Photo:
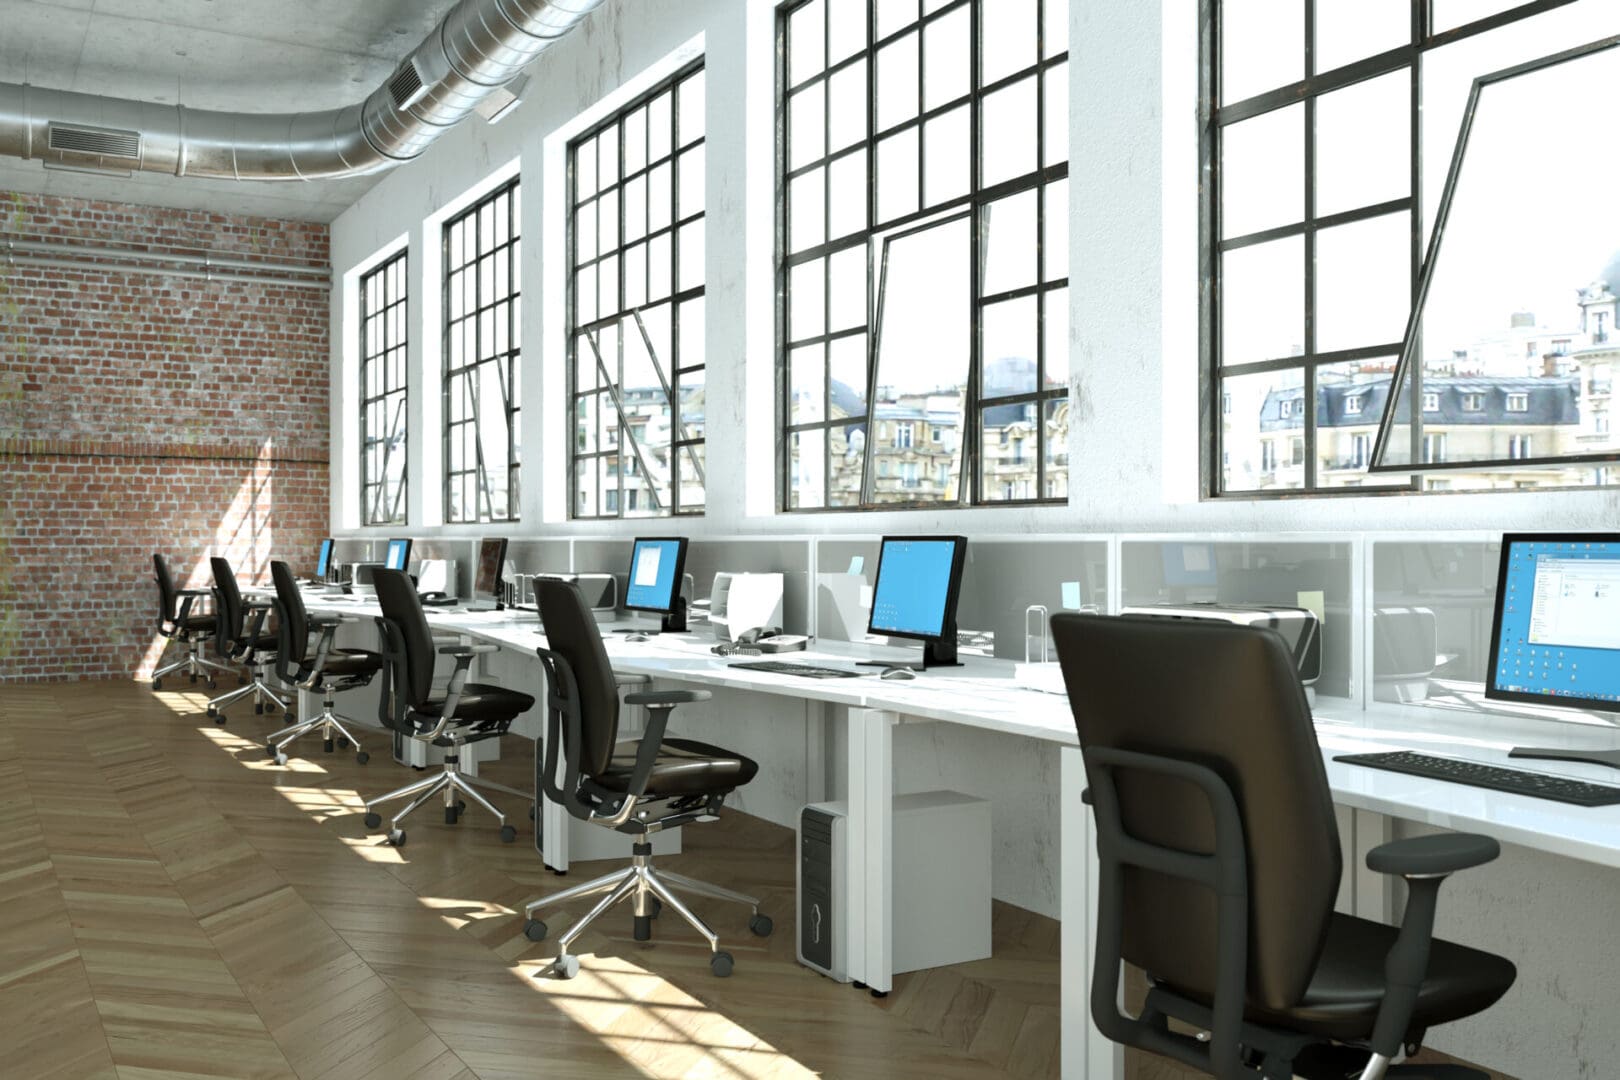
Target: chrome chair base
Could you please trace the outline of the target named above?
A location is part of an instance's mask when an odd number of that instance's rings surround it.
[[[425,778],[365,802],[367,828],[374,829],[380,826],[381,818],[375,811],[376,807],[395,800],[411,798],[411,802],[390,820],[389,840],[397,845],[404,844],[405,835],[401,825],[405,818],[436,795],[442,795],[448,824],[457,821],[464,806],[459,797],[463,796],[493,815],[501,825],[501,839],[506,842],[515,841],[515,828],[507,823],[506,816],[489,801],[479,789],[502,792],[532,801],[532,794],[481,778],[461,773],[458,753],[446,754],[442,770],[436,775]]]
[[[229,674],[232,670],[225,665],[213,661],[202,655],[205,641],[201,639],[185,641],[187,652],[181,659],[160,667],[153,671],[151,678],[153,689],[161,689],[161,681],[164,677],[176,672],[182,672],[188,675],[193,682],[202,677],[212,682],[214,672]]]
[[[278,709],[285,714],[290,713],[292,703],[269,684],[269,659],[254,661],[252,665],[254,674],[251,683],[210,700],[206,708],[207,715],[223,724],[223,709],[248,696],[253,696],[256,713],[273,712]]]
[[[266,736],[266,754],[279,764],[287,764],[286,748],[300,737],[318,731],[322,734],[326,750],[330,752],[336,739],[343,739],[355,749],[358,763],[365,764],[369,759],[369,753],[363,749],[360,742],[345,725],[346,718],[336,714],[333,692],[330,688],[323,688],[323,712],[316,717],[294,723]]]
[[[532,940],[544,940],[546,925],[533,917],[538,910],[603,893],[607,894],[559,939],[559,953],[551,969],[566,979],[578,972],[578,959],[569,952],[573,943],[586,928],[622,900],[631,900],[633,908],[636,940],[650,939],[650,921],[664,904],[674,910],[708,942],[715,974],[730,975],[731,956],[721,951],[717,934],[678,897],[680,892],[748,905],[751,910],[750,930],[759,937],[767,936],[772,928],[770,919],[759,912],[760,901],[755,897],[654,867],[651,842],[636,841],[629,869],[616,871],[526,904],[525,934]]]

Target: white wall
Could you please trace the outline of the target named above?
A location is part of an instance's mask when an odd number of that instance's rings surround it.
[[[685,47],[704,46],[708,72],[708,515],[681,525],[689,535],[946,529],[967,533],[1235,530],[1243,532],[1598,527],[1615,520],[1620,493],[1599,491],[1199,501],[1198,494],[1198,369],[1196,22],[1198,5],[1187,0],[1072,0],[1071,171],[1072,482],[1067,507],[802,515],[774,514],[774,0],[608,0],[582,27],[535,63],[525,104],[494,128],[472,120],[448,134],[420,160],[388,176],[332,226],[332,261],[336,280],[409,232],[413,264],[411,534],[475,534],[479,528],[425,526],[424,512],[437,504],[439,431],[417,422],[437,414],[437,292],[421,303],[423,252],[438,250],[435,217],[513,158],[522,168],[525,359],[523,525],[503,530],[514,536],[633,534],[645,524],[566,521],[566,424],[561,262],[564,249],[560,147],[582,114]],[[1620,1059],[1612,939],[1600,942],[1606,966],[1569,994],[1558,973],[1566,967],[1591,974],[1584,936],[1533,925],[1525,904],[1535,896],[1613,895],[1620,876],[1522,852],[1500,871],[1474,878],[1451,920],[1464,940],[1491,940],[1502,911],[1524,914],[1513,936],[1533,991],[1469,1029],[1460,1053],[1485,1038],[1481,1058],[1520,1075],[1596,1076]],[[1013,817],[1028,821],[1027,841],[996,852],[996,895],[1047,914],[1056,914],[1056,765],[1027,745],[948,746],[929,735],[903,769],[907,788],[950,784],[1022,792],[1017,807],[998,803],[999,824]],[[356,333],[335,290],[333,460],[355,458],[353,410],[337,393]],[[355,533],[356,470],[334,467],[333,521]],[[1557,1041],[1520,1037],[1531,1029],[1556,1033],[1572,1051],[1562,1062],[1547,1060]],[[804,781],[796,761],[771,780],[791,795]],[[1588,910],[1575,921],[1599,935],[1608,928]],[[1592,1074],[1574,1061],[1608,1062]],[[743,802],[775,803],[764,791]]]

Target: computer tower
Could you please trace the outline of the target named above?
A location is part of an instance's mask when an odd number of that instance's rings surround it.
[[[895,973],[979,960],[991,956],[991,803],[955,791],[932,791],[894,798],[892,964]],[[806,966],[841,981],[849,980],[848,948],[847,803],[831,802],[805,806],[799,814],[796,931],[798,960]]]

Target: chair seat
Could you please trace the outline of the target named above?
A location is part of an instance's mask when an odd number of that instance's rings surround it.
[[[458,726],[476,724],[486,726],[508,723],[519,714],[533,706],[535,700],[531,695],[490,684],[469,683],[464,686],[455,711],[454,724]],[[415,711],[425,717],[441,716],[446,698],[433,698],[421,704]]]
[[[381,658],[377,653],[360,650],[335,650],[327,655],[322,670],[323,677],[347,679],[369,677],[373,675],[381,668],[382,662]],[[313,668],[317,656],[312,654],[304,659],[301,663],[306,670]]]
[[[273,652],[279,647],[279,635],[272,633],[263,633],[253,639],[241,638],[236,639],[235,643],[238,650],[250,648],[257,652]]]
[[[1250,1021],[1319,1034],[1341,1040],[1363,1039],[1370,1036],[1384,992],[1384,960],[1399,934],[1398,928],[1336,913],[1332,918],[1322,956],[1301,1004],[1286,1010],[1272,1010],[1250,1003],[1246,1012]],[[1430,953],[1428,969],[1413,1015],[1411,1030],[1422,1030],[1481,1012],[1500,999],[1517,977],[1515,966],[1504,958],[1435,938]]]
[[[212,633],[216,626],[216,620],[213,615],[204,616],[189,616],[184,619],[171,620],[182,631],[193,634],[200,633]]]
[[[749,782],[758,773],[758,765],[753,760],[718,747],[693,740],[670,738],[663,741],[648,781],[645,795],[663,797],[730,791]],[[604,790],[616,792],[627,791],[633,772],[638,742],[628,741],[617,744],[609,769],[592,779]]]

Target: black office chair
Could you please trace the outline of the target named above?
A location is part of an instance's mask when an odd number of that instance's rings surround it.
[[[547,924],[532,917],[538,909],[601,893],[607,894],[559,939],[559,953],[552,970],[566,979],[577,975],[580,962],[568,949],[584,929],[622,899],[632,900],[634,939],[650,940],[652,919],[665,903],[673,908],[709,942],[712,972],[721,978],[732,974],[733,957],[720,949],[717,934],[679,899],[675,890],[746,904],[751,908],[750,930],[760,937],[771,934],[772,920],[759,912],[759,899],[653,867],[650,834],[694,821],[713,820],[729,793],[753,779],[759,768],[753,760],[717,747],[687,739],[664,738],[671,711],[676,705],[710,699],[711,693],[695,690],[635,691],[625,695],[624,703],[648,708],[648,727],[638,740],[619,743],[619,685],[628,681],[615,678],[592,612],[576,584],[547,579],[537,581],[538,604],[550,647],[538,649],[548,680],[548,719],[544,758],[536,784],[577,818],[633,837],[631,866],[527,904],[525,933],[534,942],[546,938]],[[558,783],[559,752],[566,777]]]
[[[238,700],[251,696],[254,700],[255,715],[267,712],[267,705],[281,710],[290,720],[291,710],[290,702],[269,685],[269,669],[276,657],[279,636],[266,628],[266,617],[274,608],[269,602],[244,603],[233,569],[225,558],[215,556],[210,559],[213,572],[216,620],[215,646],[223,658],[252,669],[251,679],[240,688],[210,700],[205,712],[219,723],[224,723],[223,710]]]
[[[366,802],[365,824],[370,830],[380,827],[382,818],[373,809],[386,802],[415,796],[391,821],[388,840],[399,847],[407,841],[401,821],[436,794],[443,794],[446,824],[456,824],[466,805],[457,796],[464,795],[499,819],[501,840],[512,843],[517,831],[478,789],[496,790],[532,801],[534,795],[462,772],[459,766],[462,747],[504,735],[516,717],[533,706],[533,696],[490,684],[466,682],[471,662],[478,655],[497,651],[497,646],[486,644],[438,644],[434,639],[413,582],[404,572],[377,568],[372,577],[383,616],[376,620],[381,638],[385,684],[378,716],[384,726],[404,736],[445,750],[442,772]],[[432,694],[435,658],[440,654],[454,657],[456,665],[443,697]]]
[[[277,595],[275,605],[279,629],[276,662],[277,676],[284,684],[322,693],[323,711],[317,716],[294,723],[266,737],[266,754],[279,764],[287,764],[286,748],[302,735],[318,731],[323,736],[324,751],[331,754],[337,739],[355,748],[357,762],[364,765],[370,757],[335,710],[335,693],[368,685],[383,665],[379,654],[363,650],[334,648],[333,639],[340,624],[359,622],[357,616],[309,616],[294,576],[286,562],[272,561],[271,572]]]
[[[1324,1076],[1484,1078],[1484,1074],[1455,1066],[1390,1066],[1403,1048],[1414,1054],[1430,1027],[1478,1013],[1495,1003],[1516,979],[1515,966],[1501,957],[1432,938],[1438,888],[1448,874],[1492,861],[1500,847],[1489,837],[1458,834],[1424,836],[1381,845],[1366,856],[1372,871],[1405,877],[1409,896],[1400,928],[1333,912],[1342,866],[1333,805],[1321,753],[1292,656],[1276,632],[1209,621],[1059,614],[1051,622],[1084,758],[1101,862],[1097,940],[1091,1007],[1096,1026],[1113,1041],[1164,1055],[1225,1080]],[[1141,1015],[1132,1019],[1117,1008],[1122,959],[1144,968],[1151,986]],[[1169,1030],[1170,1018],[1207,1033],[1207,1040]]]
[[[160,607],[157,623],[159,634],[169,642],[186,646],[186,654],[179,660],[157,668],[150,677],[152,690],[162,690],[162,677],[184,669],[193,685],[201,675],[210,689],[216,687],[213,671],[228,672],[228,668],[205,657],[202,653],[204,644],[214,636],[216,621],[212,614],[191,614],[196,600],[209,596],[208,590],[177,590],[166,559],[160,553],[153,553],[154,577],[158,588]]]

